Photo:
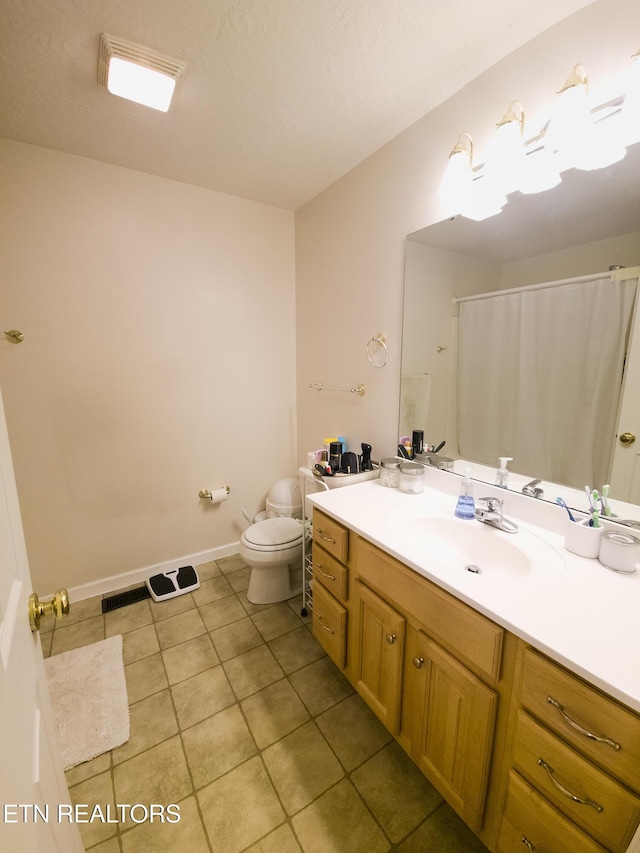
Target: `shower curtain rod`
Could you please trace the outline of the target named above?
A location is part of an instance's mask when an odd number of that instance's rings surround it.
[[[484,293],[458,298],[454,297],[452,301],[455,305],[464,302],[475,301],[501,295],[506,295],[519,293],[553,287],[563,285],[585,283],[609,277],[613,280],[616,271],[606,270],[608,271],[589,275],[553,281]]]

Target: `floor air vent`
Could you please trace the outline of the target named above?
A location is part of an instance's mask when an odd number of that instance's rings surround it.
[[[102,600],[102,613],[106,613],[111,611],[140,601],[152,597],[146,585],[141,587],[126,591],[109,597]]]

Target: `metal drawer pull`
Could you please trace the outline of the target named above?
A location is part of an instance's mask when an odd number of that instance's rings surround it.
[[[335,630],[330,627],[325,626],[322,622],[323,618],[322,614],[318,614],[318,620],[322,629],[331,634],[335,634]]]
[[[424,663],[424,658],[415,656],[417,657],[413,657],[412,661],[414,666],[419,669],[420,668],[421,668]]]
[[[549,695],[546,702],[556,708],[566,723],[571,727],[584,736],[597,742],[608,745],[616,751],[621,750],[621,745],[609,738],[598,736],[590,732],[569,717],[566,713],[562,704]]]
[[[528,849],[529,853],[533,853],[535,849],[531,842],[523,835],[521,839],[521,842],[526,845],[527,849]]]
[[[386,641],[391,645],[395,642],[396,638],[396,634],[390,633],[386,635]]]
[[[587,799],[583,799],[572,793],[566,788],[555,778],[553,770],[542,758],[538,758],[537,763],[540,766],[546,771],[553,784],[566,796],[576,803],[590,806],[598,813],[603,812],[603,807],[595,802]]]
[[[330,580],[335,581],[336,579],[335,575],[329,574],[323,571],[320,565],[321,564],[316,564],[316,567],[321,575],[326,578]]]
[[[336,544],[336,540],[332,538],[325,535],[322,530],[318,529],[318,534],[322,540],[323,540],[332,544]]]

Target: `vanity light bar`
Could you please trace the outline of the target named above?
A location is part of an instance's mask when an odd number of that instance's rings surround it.
[[[613,100],[589,109],[586,100],[588,77],[585,67],[577,64],[559,93],[551,118],[536,137],[527,141],[523,140],[524,110],[518,101],[511,102],[508,113],[497,126],[499,132],[510,125],[519,124],[519,133],[512,133],[510,139],[504,142],[497,158],[490,149],[488,162],[473,167],[470,154],[461,144],[462,136],[471,137],[465,131],[452,151],[439,193],[451,207],[450,213],[460,213],[468,218],[481,219],[494,215],[507,203],[504,197],[501,203],[486,206],[475,216],[472,211],[472,203],[481,185],[485,193],[492,189],[499,194],[519,190],[524,193],[538,192],[551,188],[561,182],[560,172],[572,167],[590,170],[604,167],[625,157],[626,146],[638,140],[640,133],[640,122],[635,114],[640,111],[640,51],[633,56],[635,74],[631,76],[627,93]],[[585,110],[581,123],[564,114],[567,93]],[[607,120],[621,114],[623,119],[616,138],[600,129]],[[575,135],[564,143],[559,128],[568,124]],[[450,178],[454,159],[457,167],[455,184]],[[467,154],[467,164],[461,163],[459,153]],[[512,109],[517,103],[521,116]],[[576,138],[575,129],[579,124],[580,132]],[[505,173],[508,164],[512,172]],[[514,149],[510,156],[509,145]]]

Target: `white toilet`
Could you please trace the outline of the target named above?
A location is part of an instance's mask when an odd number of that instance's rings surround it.
[[[286,478],[279,481],[272,487],[266,502],[268,517],[253,524],[242,534],[239,554],[251,569],[247,598],[253,604],[266,604],[284,601],[302,592],[302,559],[304,528],[301,518],[302,510],[298,480],[294,478]]]

